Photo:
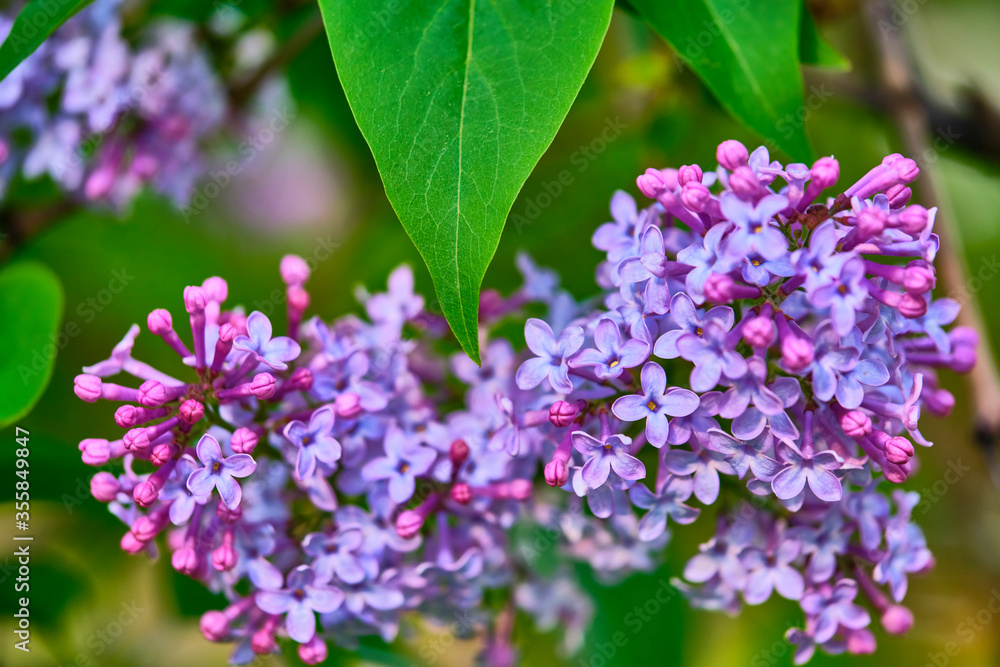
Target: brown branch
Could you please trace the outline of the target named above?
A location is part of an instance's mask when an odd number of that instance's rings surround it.
[[[886,0],[874,0],[867,4],[870,28],[881,58],[881,72],[892,112],[899,126],[903,142],[910,157],[934,154],[929,137],[932,130],[930,115],[921,100],[915,82],[911,57],[900,30],[892,23],[891,10]],[[1000,435],[1000,378],[991,344],[978,301],[970,295],[963,305],[956,323],[974,328],[980,337],[977,363],[967,377],[974,408],[976,433],[980,443],[987,447],[991,456]],[[927,204],[938,207],[934,228],[941,241],[937,261],[943,283],[953,289],[961,289],[969,278],[960,234],[952,219],[939,172],[925,165],[921,177],[922,198]]]

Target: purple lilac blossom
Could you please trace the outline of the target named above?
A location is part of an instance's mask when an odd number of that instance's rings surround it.
[[[851,187],[833,189],[840,168],[833,158],[786,166],[730,140],[719,146],[717,165],[646,171],[637,185],[653,202],[643,209],[622,192],[614,195],[612,218],[593,238],[606,255],[596,273],[603,300],[574,301],[553,273],[520,256],[525,285],[506,296],[490,292],[481,309],[482,368],[457,351],[441,317],[425,311],[406,267],[394,271],[387,293],[360,293],[369,318],[299,319],[277,338],[263,315],[225,306],[225,282],[213,277],[188,292],[194,358],[165,310],[153,310],[146,323],[179,356],[169,368],[154,369],[131,356],[138,328],[74,381],[81,399],[122,403],[115,420],[129,429],[117,439],[85,438],[79,446],[85,464],[107,467],[92,478],[91,492],[127,525],[120,546],[129,553],[153,555],[165,543],[176,570],[230,596],[222,609],[204,614],[200,628],[211,641],[232,641],[237,664],[276,650],[276,636],[291,636],[307,664],[322,662],[328,641],[349,647],[365,634],[395,640],[404,616],[416,612],[444,625],[460,615],[482,639],[482,661],[497,666],[513,656],[515,606],[544,628],[563,626],[567,646],[576,647],[592,615],[576,587],[535,579],[533,549],[512,526],[532,522],[555,537],[550,552],[565,573],[581,560],[604,582],[656,567],[671,536],[667,523],[689,524],[717,504],[715,532],[672,583],[694,606],[733,613],[777,595],[799,602],[800,622],[787,633],[800,664],[817,652],[874,651],[873,618],[894,634],[910,628],[903,601],[910,577],[928,572],[934,560],[912,514],[920,496],[902,491],[915,467],[921,414],[946,414],[955,403],[938,378],[939,369],[967,372],[975,361],[976,332],[951,324],[957,304],[933,298],[934,212],[888,196],[916,178],[916,163],[894,154]],[[525,323],[524,340],[497,337],[494,329],[515,316]],[[484,603],[499,588],[512,606],[497,620]],[[18,95],[24,80],[0,86],[0,101]],[[528,305],[547,318],[527,319]]]

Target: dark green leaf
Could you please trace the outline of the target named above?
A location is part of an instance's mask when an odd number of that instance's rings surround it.
[[[81,9],[91,3],[92,0],[30,0],[16,18],[9,34],[0,48],[0,80],[4,79],[22,62],[30,55],[63,23]]]
[[[836,50],[822,35],[806,7],[802,8],[799,48],[799,55],[801,64],[823,67],[843,71],[849,71],[851,67],[850,61]]]
[[[692,68],[732,115],[760,134],[768,144],[780,148],[796,159],[805,159],[813,155],[800,118],[803,107],[803,90],[798,51],[801,5],[799,0],[774,0],[767,2],[752,2],[748,0],[630,0],[652,27],[669,42],[683,61]]]
[[[45,265],[32,261],[14,263],[0,269],[0,324],[0,345],[5,361],[0,367],[0,428],[8,426],[28,413],[40,397],[50,379],[56,355],[56,335],[63,308],[63,294],[59,279]]]
[[[371,148],[384,183],[387,196],[430,271],[442,309],[463,349],[478,363],[478,298],[482,279],[496,249],[509,209],[526,179],[554,137],[594,61],[610,21],[614,0],[577,0],[551,3],[505,0],[440,0],[436,2],[404,2],[400,0],[319,0],[341,83],[359,126]]]

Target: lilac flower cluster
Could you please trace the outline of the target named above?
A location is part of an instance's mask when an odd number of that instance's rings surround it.
[[[203,151],[207,142],[222,129],[228,106],[225,89],[196,40],[194,28],[178,21],[155,22],[136,47],[123,39],[119,0],[97,0],[69,20],[0,83],[0,199],[18,174],[29,181],[47,175],[63,189],[91,201],[103,201],[119,207],[130,201],[146,184],[179,204],[186,203],[204,169]],[[23,40],[22,34],[10,34],[16,12],[0,13],[0,39]]]
[[[75,379],[79,398],[122,402],[114,417],[124,437],[80,442],[84,463],[109,467],[93,476],[91,491],[128,526],[120,545],[130,553],[156,554],[156,536],[165,533],[173,567],[226,596],[226,607],[204,614],[200,628],[209,640],[236,642],[233,663],[277,650],[277,638],[288,636],[309,665],[326,659],[328,642],[351,648],[365,634],[395,639],[408,613],[482,632],[485,663],[511,665],[515,610],[526,611],[543,631],[561,625],[569,652],[579,647],[593,607],[571,577],[570,560],[586,561],[604,581],[655,567],[670,535],[669,525],[694,523],[705,506],[718,505],[716,534],[690,561],[677,585],[696,606],[734,611],[777,595],[800,602],[806,622],[788,633],[800,664],[816,651],[872,652],[871,611],[890,633],[906,632],[914,620],[902,604],[909,576],[934,564],[919,528],[910,520],[917,494],[885,490],[915,472],[914,445],[930,446],[919,430],[920,410],[946,415],[955,401],[937,382],[935,367],[967,371],[975,361],[976,334],[960,327],[944,332],[958,310],[951,299],[934,300],[934,211],[907,204],[917,165],[894,154],[841,194],[821,197],[840,177],[835,159],[783,166],[730,140],[719,146],[717,169],[649,170],[637,183],[656,202],[642,210],[621,191],[612,200],[613,221],[598,228],[592,241],[606,255],[597,272],[605,303],[574,301],[551,272],[520,256],[524,286],[508,297],[487,291],[480,302],[482,367],[461,353],[442,357],[445,321],[426,310],[406,266],[392,273],[386,293],[359,292],[368,318],[306,319],[308,264],[290,255],[280,264],[287,302],[287,335],[277,335],[265,314],[225,308],[227,285],[220,277],[183,290],[192,347],[180,337],[167,310],[152,310],[146,326],[178,354],[179,380],[132,357],[138,325],[101,361]],[[505,321],[522,322],[528,308],[546,315],[525,323],[526,353],[489,334]],[[136,378],[138,387],[105,381],[122,371]],[[556,571],[538,566],[545,554],[556,557]]]

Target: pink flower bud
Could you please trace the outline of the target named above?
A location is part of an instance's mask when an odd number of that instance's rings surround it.
[[[160,336],[172,330],[172,318],[169,312],[164,309],[156,309],[151,312],[147,319],[147,326],[150,332],[155,335]]]
[[[204,290],[199,286],[189,286],[184,288],[183,297],[186,311],[191,314],[204,310],[207,304],[208,299]]]
[[[725,274],[714,273],[709,276],[704,285],[704,293],[706,300],[712,303],[719,304],[729,303],[733,300],[735,283],[732,278]]]
[[[913,446],[905,437],[898,436],[890,439],[884,444],[884,449],[887,460],[898,465],[905,464],[915,454]]]
[[[298,654],[303,663],[310,665],[317,665],[322,663],[327,659],[328,655],[327,645],[319,635],[314,635],[314,637],[306,643],[298,645]]]
[[[213,550],[211,557],[212,563],[215,570],[220,571],[227,571],[231,570],[235,567],[237,560],[237,554],[234,548],[228,544],[224,544]]]
[[[136,554],[142,551],[146,545],[142,542],[136,539],[134,535],[130,532],[126,532],[121,539],[120,544],[123,551],[130,554]]]
[[[889,200],[889,205],[891,209],[896,209],[900,208],[908,203],[912,196],[912,190],[904,184],[897,183],[886,190],[886,195]]]
[[[171,559],[171,564],[175,570],[185,575],[194,577],[198,573],[202,566],[202,559],[194,549],[190,547],[182,547],[173,553]]]
[[[110,445],[108,441],[104,439],[87,439],[81,442],[82,460],[86,465],[97,466],[101,466],[107,463],[110,459]]]
[[[509,487],[509,495],[511,499],[522,501],[529,499],[531,497],[533,488],[530,480],[524,479],[515,479],[510,482]]]
[[[898,217],[899,227],[902,231],[912,236],[916,236],[922,233],[926,228],[930,219],[929,212],[923,206],[917,205],[911,205],[901,212]]]
[[[700,184],[703,178],[703,173],[701,167],[697,165],[684,165],[679,168],[677,173],[678,184],[682,187],[689,183],[696,183]]]
[[[87,402],[96,402],[101,396],[101,390],[102,382],[101,378],[93,375],[85,374],[79,374],[74,379],[74,392],[78,397]]]
[[[205,294],[208,300],[217,303],[222,303],[228,298],[228,284],[222,277],[210,277],[203,282],[201,287]]]
[[[699,182],[690,182],[684,186],[680,196],[681,202],[687,209],[696,212],[702,212],[712,199],[712,195],[709,189],[704,185]]]
[[[839,422],[846,435],[852,438],[860,438],[870,435],[872,431],[872,423],[869,417],[863,412],[856,410],[852,410],[840,417]]]
[[[252,380],[250,388],[250,393],[260,400],[266,400],[270,398],[275,394],[276,388],[276,381],[273,375],[269,373],[259,373]]]
[[[283,282],[287,285],[301,285],[306,282],[310,275],[310,269],[305,259],[295,255],[285,255],[280,262],[280,272]]]
[[[904,317],[911,318],[918,318],[923,316],[927,311],[927,303],[921,296],[917,296],[908,292],[904,292],[900,297],[897,306],[899,311]]]
[[[951,368],[957,372],[964,373],[971,371],[976,364],[977,354],[974,348],[965,346],[961,346],[953,350]]]
[[[637,178],[637,184],[640,191],[648,198],[655,199],[668,189],[666,179],[664,175],[660,170],[649,168],[646,172]]]
[[[775,341],[775,328],[772,320],[762,316],[758,316],[749,319],[744,322],[742,329],[742,335],[745,341],[754,348],[767,348]]]
[[[146,407],[153,408],[159,407],[168,400],[166,388],[159,382],[155,380],[148,380],[139,387],[137,400],[142,405]]]
[[[413,510],[404,510],[397,518],[395,526],[398,534],[404,539],[408,539],[416,535],[420,530],[424,522],[424,516],[418,512]]]
[[[577,417],[580,412],[580,405],[577,403],[571,403],[563,400],[559,400],[550,405],[549,416],[550,422],[555,426],[560,428],[569,426]]]
[[[199,625],[201,632],[206,639],[213,642],[217,642],[226,640],[230,633],[230,624],[229,620],[224,613],[216,610],[211,610],[202,615]]]
[[[814,358],[815,351],[812,343],[794,335],[789,335],[782,340],[781,345],[782,361],[786,368],[793,372],[801,371],[810,365]]]
[[[149,461],[155,466],[159,467],[165,465],[177,452],[177,447],[169,443],[160,443],[151,447]]]
[[[188,425],[192,425],[201,420],[204,416],[204,405],[200,402],[194,399],[188,399],[181,404],[179,411],[179,415],[181,420]]]
[[[742,143],[736,140],[727,140],[718,145],[716,156],[718,163],[726,169],[733,171],[742,165],[746,165],[748,161],[749,155],[748,151]]]
[[[840,170],[838,161],[832,157],[822,157],[813,164],[811,171],[811,183],[822,189],[830,187],[838,181],[840,176]]]
[[[568,480],[568,469],[565,462],[559,459],[554,459],[546,464],[544,468],[544,475],[546,483],[554,487],[560,487],[566,484]]]
[[[914,623],[914,618],[912,612],[906,607],[899,605],[891,605],[881,614],[881,622],[885,630],[891,634],[904,634],[910,630]]]
[[[250,429],[245,427],[240,427],[235,430],[230,441],[230,445],[234,452],[241,454],[252,454],[259,440],[257,433]]]
[[[872,654],[876,648],[876,641],[874,635],[864,627],[863,629],[851,631],[847,636],[847,652],[853,655]]]
[[[471,489],[467,483],[462,482],[454,485],[450,492],[451,499],[460,504],[466,505],[471,501],[472,497]]]
[[[879,209],[873,207],[869,207],[861,211],[857,218],[857,226],[859,237],[866,239],[882,233],[887,225],[888,221],[887,215]]]
[[[124,436],[123,441],[125,446],[129,451],[138,452],[142,452],[149,448],[150,442],[148,434],[145,428],[140,427],[131,429]]]
[[[456,439],[451,444],[449,450],[449,456],[451,461],[456,468],[464,463],[468,458],[470,453],[470,449],[466,441],[461,439]]]
[[[354,419],[361,415],[364,411],[362,406],[360,397],[357,393],[351,392],[344,392],[335,398],[334,405],[337,416],[347,419]]]
[[[156,485],[147,480],[137,484],[133,490],[133,497],[138,504],[143,507],[148,507],[155,503],[158,497],[159,491]]]
[[[92,478],[90,484],[91,493],[96,500],[103,503],[107,503],[115,499],[121,488],[119,481],[114,475],[108,472],[102,471],[95,474]]]
[[[242,506],[239,506],[235,509],[229,509],[224,502],[220,501],[217,506],[216,513],[219,519],[228,524],[239,520],[242,516]]]
[[[916,295],[922,295],[933,288],[936,283],[936,276],[933,267],[929,266],[924,262],[918,260],[910,263],[907,267],[904,272],[903,286],[907,291]]]
[[[761,187],[756,175],[750,167],[746,166],[738,166],[729,177],[729,186],[731,190],[742,198],[747,198],[755,194]]]

